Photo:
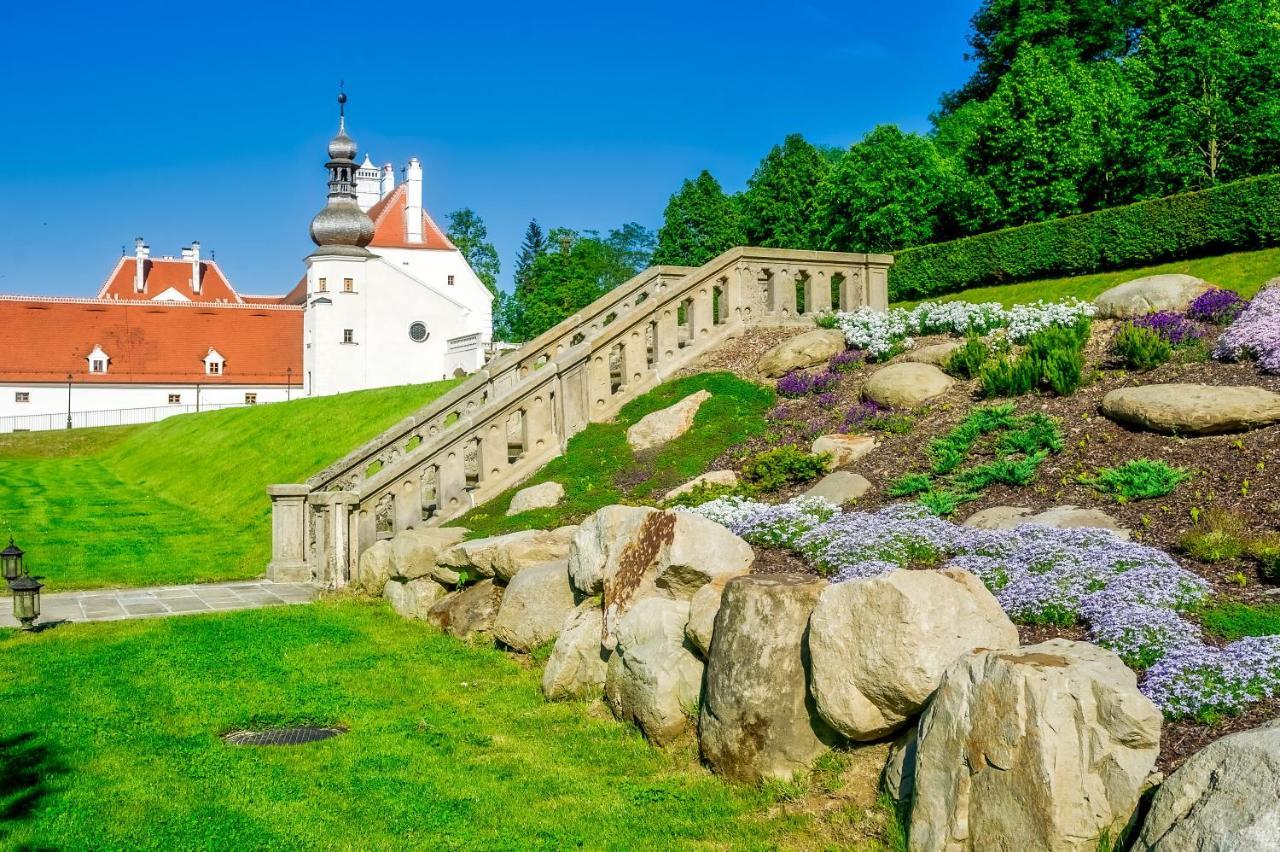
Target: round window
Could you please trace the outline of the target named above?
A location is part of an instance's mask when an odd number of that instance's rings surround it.
[[[423,342],[429,337],[426,325],[420,321],[415,321],[409,327],[409,335],[412,340],[416,342]]]

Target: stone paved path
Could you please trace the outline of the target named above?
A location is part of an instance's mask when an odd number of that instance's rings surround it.
[[[316,589],[307,583],[277,583],[261,580],[240,582],[110,590],[94,590],[48,594],[41,595],[41,616],[37,624],[67,621],[107,621],[256,608],[279,605],[309,603],[315,599]],[[11,598],[0,598],[0,626],[9,627],[18,626],[12,615]]]

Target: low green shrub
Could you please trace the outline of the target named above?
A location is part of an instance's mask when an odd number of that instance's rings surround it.
[[[927,474],[904,474],[888,486],[886,493],[891,497],[902,497],[913,496],[930,490],[932,486],[932,478]]]
[[[1065,396],[1075,392],[1083,383],[1085,366],[1083,348],[1088,339],[1091,325],[1087,318],[1082,317],[1070,326],[1049,326],[1028,336],[1026,350],[1016,357],[1003,355],[991,358],[978,371],[984,396],[993,397],[1019,396],[1046,387],[1058,395]]]
[[[835,313],[826,313],[818,316],[815,321],[816,327],[823,329],[833,329],[837,328],[837,319]]]
[[[692,508],[722,497],[737,496],[745,490],[741,486],[710,483],[705,482],[664,502],[666,506],[673,507]]]
[[[810,481],[826,473],[832,460],[829,453],[815,454],[806,452],[795,445],[787,445],[758,453],[743,467],[742,476],[746,482],[759,491],[774,491],[789,485],[799,484]]]
[[[1179,468],[1175,468],[1162,461],[1146,459],[1134,459],[1114,468],[1100,468],[1094,476],[1080,476],[1079,481],[1115,498],[1117,502],[1156,498],[1169,494],[1182,482],[1189,478],[1190,474]]]
[[[1280,634],[1280,604],[1270,604],[1250,605],[1233,602],[1224,602],[1207,607],[1200,612],[1201,623],[1207,631],[1227,641],[1235,641],[1245,637]]]
[[[1236,516],[1228,512],[1212,509],[1179,539],[1179,544],[1183,551],[1193,558],[1211,564],[1237,559],[1244,555],[1249,545],[1248,535],[1244,522]]]
[[[1003,358],[990,361],[981,368],[979,375],[983,397],[1009,397],[1025,395],[1035,389],[1039,383],[1039,372],[1036,364],[1024,356],[1016,358]]]
[[[944,364],[944,371],[951,375],[962,380],[969,380],[977,377],[983,365],[992,358],[992,347],[980,337],[971,334],[966,339],[964,344],[954,351]]]
[[[1154,330],[1134,325],[1132,322],[1125,322],[1116,330],[1109,344],[1110,353],[1127,369],[1142,371],[1150,370],[1167,362],[1173,357],[1173,346],[1166,338]]]
[[[1270,533],[1249,543],[1248,552],[1249,556],[1259,564],[1259,572],[1263,578],[1273,582],[1280,582],[1280,534]]]

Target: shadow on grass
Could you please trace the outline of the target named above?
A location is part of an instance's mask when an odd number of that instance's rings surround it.
[[[26,732],[0,738],[0,844],[8,837],[17,823],[30,818],[41,802],[51,792],[50,779],[66,769],[37,733]]]

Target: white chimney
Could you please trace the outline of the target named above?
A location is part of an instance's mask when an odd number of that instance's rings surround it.
[[[386,163],[382,168],[380,192],[382,197],[385,197],[392,192],[395,186],[394,170],[391,163]]]
[[[199,241],[192,241],[190,249],[190,259],[192,266],[192,276],[191,280],[193,293],[198,295],[201,291],[201,268],[200,245]]]
[[[145,243],[143,237],[138,237],[135,241],[135,269],[134,290],[137,294],[145,291],[145,267],[146,263],[149,258],[149,248]]]
[[[423,241],[422,179],[422,171],[421,166],[417,158],[411,158],[406,169],[406,182],[407,202],[405,210],[406,224],[406,238],[408,243],[419,243]]]

